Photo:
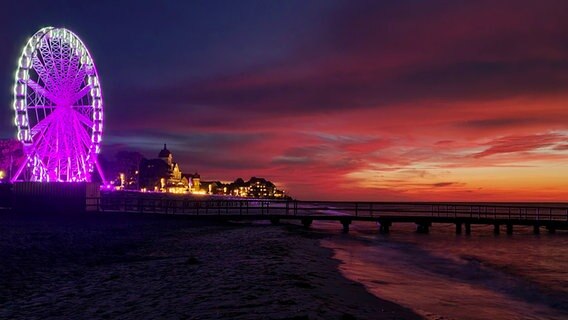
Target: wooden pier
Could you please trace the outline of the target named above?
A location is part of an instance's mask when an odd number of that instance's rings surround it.
[[[471,225],[492,225],[495,234],[499,234],[503,226],[507,234],[513,234],[515,226],[531,226],[536,235],[544,228],[552,234],[557,230],[568,230],[568,204],[552,203],[450,203],[428,202],[334,202],[312,201],[288,201],[253,199],[234,199],[207,197],[200,199],[169,196],[165,197],[154,197],[142,194],[109,193],[95,199],[89,199],[90,207],[86,211],[152,213],[172,215],[181,215],[194,219],[208,219],[228,221],[249,220],[265,220],[276,224],[283,220],[296,221],[308,228],[316,220],[336,221],[340,223],[344,232],[348,232],[352,222],[367,221],[376,222],[380,233],[389,233],[394,224],[403,223],[412,223],[416,225],[416,231],[420,233],[428,233],[434,224],[454,224],[456,234],[471,234]]]

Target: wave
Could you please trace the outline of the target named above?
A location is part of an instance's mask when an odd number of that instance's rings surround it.
[[[448,235],[446,240],[428,236],[420,237],[410,235],[402,240],[398,237],[381,236],[362,234],[348,237],[331,237],[326,244],[337,252],[336,257],[343,262],[342,271],[354,280],[359,281],[380,297],[392,299],[397,302],[403,303],[417,311],[421,308],[433,308],[420,314],[443,314],[450,308],[459,309],[452,315],[458,318],[470,318],[475,307],[489,309],[507,308],[496,303],[499,298],[505,303],[519,309],[507,311],[504,317],[515,318],[519,317],[539,319],[544,315],[551,319],[568,318],[568,296],[564,290],[552,287],[541,281],[536,281],[534,275],[522,273],[526,270],[507,263],[508,259],[492,259],[476,254],[464,253],[453,248],[464,244],[451,242],[457,238]],[[493,238],[488,238],[474,245],[483,246],[508,246],[509,242]],[[412,292],[412,290],[423,290],[437,297],[423,297]],[[416,301],[404,295],[426,300],[438,301],[439,306],[433,306],[429,301]],[[494,306],[484,305],[483,301],[494,301]],[[444,311],[431,313],[432,309],[439,308]],[[464,306],[459,304],[470,304],[470,309]]]

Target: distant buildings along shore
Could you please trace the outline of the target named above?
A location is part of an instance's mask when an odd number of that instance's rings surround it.
[[[251,177],[248,181],[244,181],[241,177],[230,183],[224,183],[220,181],[213,181],[201,180],[200,174],[196,172],[192,174],[183,174],[178,163],[174,161],[173,155],[171,151],[167,149],[167,145],[164,143],[164,148],[158,153],[158,157],[154,159],[147,159],[143,158],[140,162],[138,169],[134,171],[134,176],[127,177],[124,173],[120,173],[118,177],[113,181],[115,188],[120,189],[175,193],[181,194],[185,193],[198,194],[221,195],[255,198],[288,198],[284,191],[277,188],[272,182],[263,178]]]

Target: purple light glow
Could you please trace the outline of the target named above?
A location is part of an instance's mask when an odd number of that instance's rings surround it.
[[[24,145],[26,159],[13,177],[12,182],[16,180],[70,182],[91,181],[91,176],[96,167],[104,182],[104,178],[97,162],[97,155],[100,149],[102,133],[103,103],[98,75],[90,54],[84,44],[77,36],[67,29],[47,27],[40,30],[29,39],[20,56],[15,76],[14,95],[15,124],[18,129],[17,137]]]

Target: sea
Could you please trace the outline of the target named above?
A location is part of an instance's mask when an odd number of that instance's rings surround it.
[[[558,231],[554,234],[549,234],[543,229],[539,235],[533,234],[532,227],[515,226],[513,235],[506,235],[504,230],[498,235],[493,235],[493,226],[472,226],[471,235],[456,235],[454,224],[433,224],[428,235],[415,233],[415,225],[408,223],[393,224],[390,234],[380,234],[376,223],[366,222],[353,222],[349,234],[341,234],[339,222],[314,222],[313,229],[327,235],[320,244],[333,250],[335,259],[341,261],[340,270],[344,276],[365,286],[368,291],[380,298],[386,299],[409,308],[427,319],[568,319],[568,231]]]

